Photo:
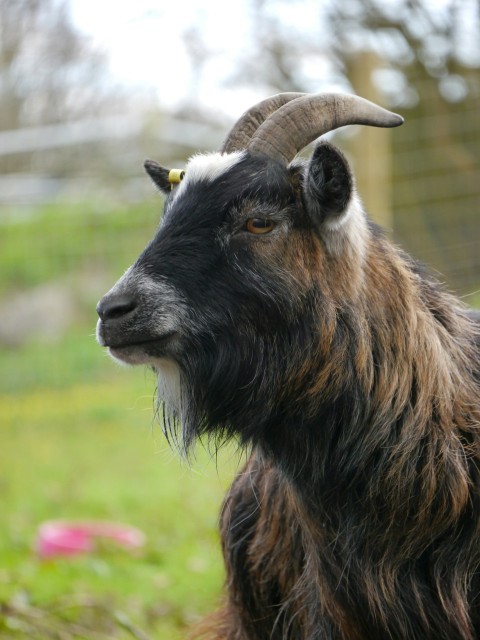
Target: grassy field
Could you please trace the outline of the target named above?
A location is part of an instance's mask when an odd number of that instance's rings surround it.
[[[222,569],[217,534],[217,516],[221,500],[236,463],[227,451],[217,464],[200,448],[192,469],[185,466],[168,448],[158,426],[152,420],[153,379],[142,371],[121,370],[109,363],[86,335],[84,359],[90,358],[96,380],[88,382],[85,367],[76,384],[67,370],[68,383],[11,390],[0,397],[0,418],[2,441],[0,452],[0,489],[2,496],[2,524],[0,531],[0,638],[126,638],[130,637],[177,638],[186,625],[216,605],[222,582]],[[148,538],[144,551],[135,555],[104,545],[96,553],[71,559],[40,560],[35,553],[35,539],[39,523],[54,519],[95,519],[125,522],[143,530]],[[19,355],[18,366],[28,367],[28,348]],[[0,358],[2,376],[7,375],[4,359]],[[76,349],[82,349],[82,336],[77,336]]]
[[[29,341],[16,348],[0,347],[0,492],[2,499],[0,535],[0,638],[70,639],[144,638],[163,640],[183,637],[185,628],[218,603],[224,578],[217,529],[218,513],[224,493],[238,464],[238,457],[227,450],[215,462],[200,446],[191,468],[181,463],[177,455],[169,450],[153,414],[154,378],[147,371],[117,367],[94,342],[95,300],[104,292],[103,280],[115,280],[139,252],[157,224],[150,209],[123,210],[109,216],[90,208],[52,208],[21,221],[15,219],[3,225],[0,235],[0,301],[6,301],[11,293],[60,279],[73,287],[84,273],[98,272],[102,285],[93,280],[90,295],[79,300],[80,320],[63,338],[53,342]],[[34,547],[40,523],[57,519],[113,520],[140,528],[148,538],[144,549],[135,555],[103,543],[94,553],[69,559],[40,560]]]

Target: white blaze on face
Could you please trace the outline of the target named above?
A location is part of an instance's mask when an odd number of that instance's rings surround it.
[[[174,191],[173,201],[187,189],[189,185],[202,181],[212,182],[241,161],[245,155],[246,151],[237,151],[232,153],[226,154],[215,153],[199,154],[192,156],[187,163],[185,169],[185,177],[179,185]]]

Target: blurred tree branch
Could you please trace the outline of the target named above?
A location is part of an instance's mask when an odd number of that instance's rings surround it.
[[[0,113],[0,131],[22,127],[63,122],[97,113],[118,98],[118,93],[108,80],[105,56],[93,46],[89,38],[77,30],[70,18],[67,1],[63,0],[0,0],[0,99],[2,106]]]

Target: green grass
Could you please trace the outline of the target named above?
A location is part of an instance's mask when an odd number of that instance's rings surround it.
[[[77,332],[55,348],[32,344],[14,353],[0,351],[0,374],[4,390],[0,397],[1,446],[0,451],[0,490],[2,497],[2,526],[0,530],[0,637],[4,638],[178,638],[189,623],[217,605],[224,574],[217,531],[218,512],[226,487],[231,479],[236,457],[226,451],[217,464],[200,448],[192,469],[182,464],[177,455],[170,451],[152,414],[154,379],[142,370],[119,368],[105,356],[86,333]],[[71,559],[40,561],[35,552],[36,531],[41,522],[53,519],[94,519],[124,522],[140,528],[148,537],[143,553],[135,555],[110,547],[102,547],[96,553]],[[8,378],[15,359],[17,383]],[[50,370],[44,370],[48,360],[58,364]],[[29,366],[37,372],[29,378]]]
[[[0,294],[13,290],[29,288],[79,271],[100,270],[121,274],[151,238],[160,218],[161,200],[157,198],[143,205],[138,205],[112,208],[91,203],[68,205],[49,205],[34,211],[28,216],[13,213],[3,218],[0,228]]]
[[[153,417],[154,378],[144,371],[117,367],[100,349],[94,339],[95,302],[145,247],[158,222],[159,201],[146,205],[107,211],[95,206],[50,206],[21,219],[15,214],[3,220],[0,232],[0,302],[8,305],[12,293],[49,282],[67,283],[77,297],[81,320],[61,341],[51,344],[32,341],[14,349],[0,348],[0,493],[3,501],[0,534],[0,638],[147,638],[170,639],[180,637],[184,628],[201,614],[214,608],[219,598],[223,573],[217,530],[218,511],[234,464],[219,462],[219,470],[202,450],[192,469],[183,466],[177,456],[170,451]],[[44,562],[35,555],[35,540],[39,524],[50,519],[92,519],[122,521],[142,529],[148,538],[142,554],[133,555],[104,545],[92,555]]]

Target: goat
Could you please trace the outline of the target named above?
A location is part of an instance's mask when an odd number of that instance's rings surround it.
[[[198,637],[227,640],[321,639],[326,640],[472,640],[480,637],[480,402],[479,328],[471,312],[433,280],[415,261],[392,244],[364,212],[345,156],[329,142],[318,142],[309,161],[295,159],[297,152],[326,132],[351,123],[394,128],[402,118],[358,97],[338,94],[286,94],[279,94],[252,107],[232,129],[220,152],[194,156],[186,164],[184,178],[149,160],[144,168],[166,197],[162,221],[156,235],[135,263],[98,304],[97,340],[120,362],[149,365],[157,372],[159,394],[165,401],[165,432],[179,440],[187,453],[196,437],[236,438],[249,450],[249,460],[227,494],[221,514],[222,547],[227,571],[225,605],[198,630]]]

